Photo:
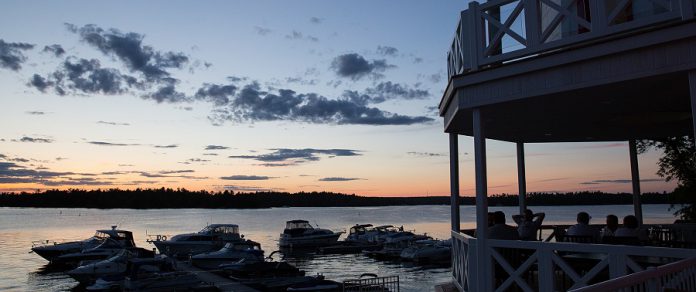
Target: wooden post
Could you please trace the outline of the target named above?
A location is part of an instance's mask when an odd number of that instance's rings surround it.
[[[474,141],[475,163],[476,199],[476,213],[477,263],[478,275],[479,279],[477,291],[491,291],[493,278],[491,267],[491,259],[488,255],[487,233],[488,225],[487,179],[486,158],[486,149],[484,132],[484,128],[481,110],[480,108],[473,109],[473,129]]]
[[[460,229],[459,194],[459,171],[458,162],[459,164],[458,155],[458,134],[454,133],[450,133],[449,136],[450,158],[450,175],[451,197],[451,225],[452,231],[460,232]]]
[[[691,102],[692,122],[694,134],[694,139],[696,139],[696,70],[695,70],[688,72],[688,76],[690,91]]]
[[[633,198],[634,214],[638,220],[639,224],[641,225],[643,224],[642,205],[640,195],[641,195],[640,186],[640,180],[638,164],[636,144],[636,140],[629,140],[629,150],[631,170]]]
[[[519,191],[518,195],[519,199],[519,214],[524,214],[524,210],[526,209],[526,177],[525,168],[524,147],[524,143],[520,142],[517,142],[517,157],[518,179],[518,183]]]

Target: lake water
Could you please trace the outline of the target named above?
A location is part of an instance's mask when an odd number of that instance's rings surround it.
[[[230,223],[239,224],[241,233],[247,238],[260,242],[267,254],[277,249],[277,240],[287,220],[296,219],[305,219],[324,228],[335,230],[345,230],[357,223],[368,223],[376,225],[390,224],[430,235],[436,238],[449,238],[450,220],[450,206],[389,206],[381,207],[301,208],[281,208],[246,210],[175,209],[145,210],[115,209],[111,210],[75,209],[0,208],[0,291],[69,291],[78,284],[62,272],[45,271],[46,260],[29,252],[33,241],[46,240],[80,240],[91,236],[96,229],[108,229],[112,224],[133,232],[138,247],[153,248],[146,241],[146,233],[171,235],[198,231],[209,223]],[[449,268],[432,268],[377,261],[360,255],[305,255],[286,257],[287,261],[306,271],[308,275],[320,273],[333,280],[342,280],[356,277],[363,273],[372,273],[382,276],[399,275],[402,291],[432,291],[434,285],[450,280]],[[612,205],[608,206],[561,206],[531,207],[536,212],[546,212],[545,224],[571,224],[575,222],[575,214],[581,210],[589,212],[594,218],[591,223],[602,223],[606,214],[615,214],[620,218],[633,212],[633,205]],[[643,212],[646,223],[672,223],[674,219],[668,205],[644,205]],[[475,206],[461,206],[462,228],[473,228],[475,223]],[[490,207],[491,211],[502,210],[508,215],[517,212],[517,207]]]

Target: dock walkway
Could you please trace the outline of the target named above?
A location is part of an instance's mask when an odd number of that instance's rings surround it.
[[[191,265],[189,262],[181,261],[177,261],[176,265],[178,270],[190,272],[196,274],[199,279],[204,282],[209,283],[215,286],[221,291],[238,292],[257,292],[259,291],[249,287],[238,282],[233,281],[229,278],[223,277],[214,273],[200,269]]]

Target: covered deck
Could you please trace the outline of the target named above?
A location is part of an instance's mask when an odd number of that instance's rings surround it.
[[[696,0],[495,0],[484,3],[473,2],[462,13],[448,57],[449,82],[439,107],[450,142],[450,162],[452,207],[453,279],[460,291],[505,291],[511,288],[524,291],[551,291],[577,289],[599,282],[624,276],[683,259],[693,262],[696,250],[673,245],[636,246],[539,241],[512,241],[487,239],[487,207],[486,138],[516,143],[517,149],[520,214],[526,207],[526,190],[524,152],[524,143],[628,141],[633,187],[635,216],[642,222],[636,140],[694,135],[696,106]],[[473,136],[476,174],[476,238],[460,230],[459,207],[458,135]],[[691,282],[696,286],[692,268]],[[684,267],[684,263],[671,266]]]

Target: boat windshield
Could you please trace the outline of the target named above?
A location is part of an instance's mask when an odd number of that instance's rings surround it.
[[[304,221],[290,221],[286,223],[286,229],[313,229],[313,228],[308,222]]]
[[[103,232],[99,231],[98,231],[94,234],[93,238],[98,239],[105,239],[110,237],[111,236]]]
[[[230,225],[210,225],[201,230],[199,233],[206,233],[225,234],[238,234],[239,230],[238,226]]]

